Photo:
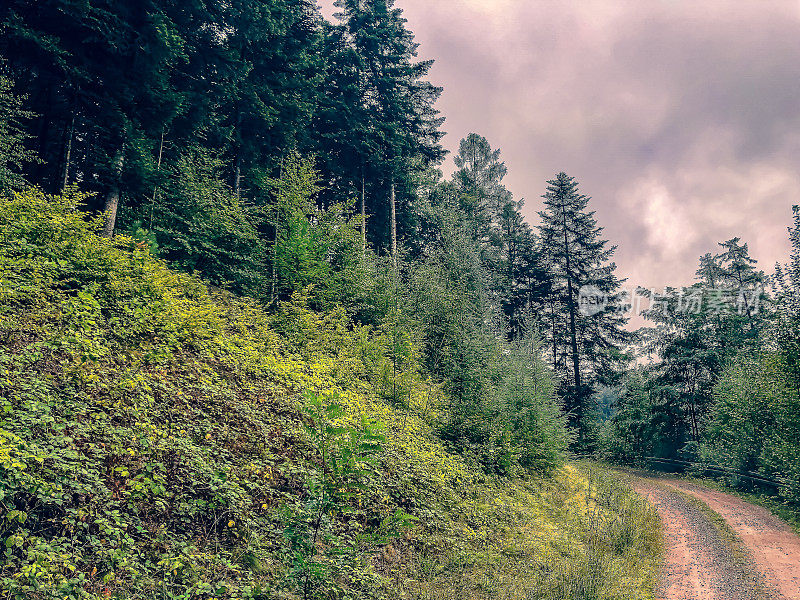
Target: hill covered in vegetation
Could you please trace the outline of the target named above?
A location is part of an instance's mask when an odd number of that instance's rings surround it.
[[[507,475],[489,473],[479,462],[450,452],[436,432],[448,409],[441,385],[425,375],[412,357],[404,375],[409,395],[400,405],[383,391],[391,346],[385,330],[356,325],[340,311],[314,312],[301,293],[269,315],[261,306],[169,269],[143,242],[123,236],[110,240],[96,234],[101,224],[79,209],[80,195],[49,196],[32,189],[0,200],[0,387],[3,407],[0,428],[0,534],[4,541],[0,585],[8,598],[382,598],[526,597],[531,598],[648,598],[658,540],[656,519],[640,500],[608,477],[563,466],[563,423],[554,403],[530,407],[529,467]],[[544,374],[518,373],[518,377],[540,377],[539,385],[550,385]]]
[[[633,299],[616,273],[615,250],[576,179],[561,171],[543,185],[542,209],[531,223],[504,183],[507,170],[499,150],[475,132],[460,141],[449,179],[439,170],[446,154],[435,86],[404,16],[392,0],[337,0],[338,15],[327,21],[314,0],[67,1],[11,1],[0,7],[0,538],[4,543],[0,575],[3,598],[33,598],[649,598],[659,543],[654,513],[608,474],[567,465],[569,450],[629,464],[701,465],[746,488],[755,476],[796,506],[800,498],[799,370],[800,212],[795,207],[791,261],[770,277],[759,269],[745,242],[734,237],[702,257],[694,285],[638,292],[653,327],[634,333],[625,328]]]

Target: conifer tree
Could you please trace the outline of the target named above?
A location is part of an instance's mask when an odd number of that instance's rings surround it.
[[[493,150],[485,138],[475,133],[470,133],[467,137],[461,140],[458,152],[454,159],[457,170],[454,176],[454,182],[462,194],[462,201],[465,212],[477,223],[481,223],[498,225],[506,206],[511,200],[511,194],[501,182],[507,173],[506,165],[500,159],[500,149]]]
[[[181,96],[170,78],[175,66],[185,58],[183,39],[169,13],[179,11],[167,0],[149,0],[137,3],[88,1],[79,3],[55,0],[32,3],[18,0],[6,4],[0,11],[3,32],[0,50],[21,85],[27,88],[33,101],[33,109],[39,116],[36,128],[37,149],[44,162],[42,170],[35,170],[33,180],[47,189],[59,190],[62,186],[66,148],[75,139],[82,140],[75,153],[75,178],[83,182],[85,190],[99,192],[105,204],[107,234],[113,233],[117,207],[124,189],[146,182],[149,174],[148,163],[152,141],[180,109]]]
[[[598,226],[593,212],[587,210],[589,198],[579,192],[577,180],[562,172],[549,182],[544,199],[545,209],[539,213],[542,222],[539,227],[540,245],[553,276],[553,287],[549,298],[551,327],[547,334],[548,348],[552,348],[552,361],[555,369],[562,377],[561,393],[574,425],[582,435],[582,420],[585,404],[597,383],[611,381],[624,361],[622,345],[630,336],[622,329],[627,320],[619,309],[621,281],[615,275],[616,265],[610,261],[616,249],[601,237],[603,229]],[[582,289],[594,295],[600,295],[609,302],[602,310],[583,312],[579,304]]]
[[[455,161],[457,169],[453,176],[452,188],[458,199],[458,207],[463,214],[473,239],[480,249],[480,256],[490,284],[490,300],[494,309],[501,313],[506,320],[507,334],[510,339],[541,328],[542,299],[549,289],[549,274],[544,263],[534,234],[521,213],[525,201],[516,202],[503,183],[507,170],[499,149],[493,149],[485,137],[472,133],[460,141]]]
[[[508,326],[508,335],[512,340],[534,329],[538,333],[546,328],[547,323],[544,317],[545,301],[551,291],[551,274],[544,261],[536,235],[525,221],[522,214],[523,201],[516,202],[512,199],[507,202],[501,214],[498,226],[499,236],[502,252],[495,285]]]
[[[400,9],[394,8],[394,0],[337,0],[336,4],[348,44],[354,49],[361,99],[360,125],[354,134],[367,142],[365,147],[373,153],[361,157],[364,161],[352,165],[352,172],[367,171],[373,178],[373,196],[366,211],[385,223],[384,231],[373,230],[371,237],[378,247],[389,247],[395,256],[398,242],[398,233],[408,229],[411,215],[402,204],[408,204],[414,193],[414,172],[441,161],[444,153],[439,141],[443,135],[439,128],[443,121],[434,105],[442,90],[425,79],[433,63],[417,60],[417,44],[412,33],[408,30]]]
[[[650,309],[644,312],[644,316],[654,323],[654,328],[647,330],[648,350],[661,360],[654,370],[656,383],[674,398],[681,411],[681,421],[677,427],[686,432],[686,441],[696,445],[703,436],[703,424],[713,401],[713,390],[727,362],[739,353],[755,350],[767,319],[768,299],[762,290],[767,278],[756,266],[756,260],[750,257],[747,244],[742,244],[739,237],[719,243],[722,251],[716,254],[707,253],[700,257],[697,272],[697,283],[687,288],[669,288],[655,297],[652,292],[643,292],[652,300]],[[685,449],[691,453],[693,446]],[[684,449],[677,447],[676,452]]]

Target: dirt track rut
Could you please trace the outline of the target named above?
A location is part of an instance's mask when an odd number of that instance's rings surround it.
[[[800,539],[788,525],[763,508],[751,504],[729,494],[710,489],[696,483],[670,477],[636,478],[633,487],[658,509],[664,528],[666,552],[661,584],[658,595],[659,600],[800,600]],[[738,539],[732,542],[711,519],[707,509],[720,516]],[[700,507],[686,495],[701,501]]]
[[[703,511],[676,491],[656,481],[640,479],[634,485],[636,491],[648,499],[658,510],[663,524],[666,550],[661,583],[657,596],[660,600],[760,600],[757,584],[736,559],[715,525]]]

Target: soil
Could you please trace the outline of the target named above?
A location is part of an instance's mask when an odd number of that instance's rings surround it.
[[[662,519],[665,541],[665,559],[658,600],[800,600],[800,539],[787,524],[768,511],[729,494],[710,489],[696,483],[669,477],[635,479],[634,488],[655,506]],[[724,520],[737,539],[732,539],[720,529],[705,509],[685,496],[692,496]]]
[[[731,548],[711,519],[698,507],[675,490],[650,479],[638,479],[633,487],[654,505],[660,514],[663,526],[665,545],[665,560],[662,573],[662,580],[656,596],[660,600],[760,600],[758,585],[735,557]]]
[[[696,497],[721,516],[741,540],[751,556],[754,565],[775,598],[782,600],[800,600],[800,539],[787,524],[764,508],[753,505],[732,495],[707,488],[694,483],[678,480],[664,482],[673,488]]]

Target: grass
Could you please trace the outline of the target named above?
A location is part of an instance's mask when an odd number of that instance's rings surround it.
[[[405,591],[400,597],[412,599],[489,598],[539,600],[621,600],[653,598],[663,546],[658,516],[648,504],[630,489],[624,477],[594,464],[568,465],[551,480],[519,481],[504,480],[494,490],[495,498],[487,497],[472,506],[468,504],[451,513],[453,518],[445,528],[450,543],[437,543],[429,552],[415,556],[395,574]]]
[[[663,542],[659,517],[654,508],[632,490],[626,477],[598,464],[580,463],[579,467],[587,478],[589,489],[586,498],[585,560],[567,565],[547,573],[539,582],[539,594],[532,598],[563,600],[572,599],[597,600],[608,598],[651,598],[657,582],[660,562],[663,555]]]

